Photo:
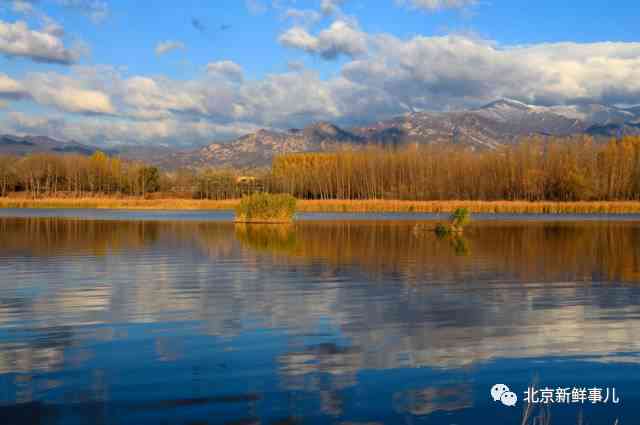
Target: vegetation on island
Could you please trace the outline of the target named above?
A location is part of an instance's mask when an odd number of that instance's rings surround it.
[[[235,210],[235,221],[239,223],[288,223],[292,222],[296,209],[296,200],[293,196],[286,194],[255,193],[242,198]]]
[[[438,236],[445,236],[453,234],[462,234],[466,226],[470,223],[471,219],[471,214],[467,208],[459,208],[454,211],[450,217],[448,224],[438,223],[435,228],[435,231]]]

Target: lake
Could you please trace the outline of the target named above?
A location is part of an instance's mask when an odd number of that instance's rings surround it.
[[[640,410],[640,217],[478,216],[463,237],[438,238],[418,225],[437,218],[429,215],[302,215],[295,225],[234,225],[228,212],[176,212],[0,210],[0,424],[418,424],[520,424],[527,405],[523,400],[528,389],[554,391],[553,399],[529,405],[531,415],[551,414],[551,424],[576,424],[580,416],[588,424],[638,423]],[[603,399],[582,397],[558,402],[556,389],[603,390]],[[493,384],[505,384],[518,398],[516,406],[491,398]]]

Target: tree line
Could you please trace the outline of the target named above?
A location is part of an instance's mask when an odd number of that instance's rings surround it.
[[[165,172],[157,168],[138,161],[129,161],[116,157],[110,157],[100,151],[89,157],[77,154],[35,153],[21,157],[10,155],[0,155],[0,196],[6,196],[12,192],[24,192],[35,198],[51,196],[63,196],[80,197],[90,195],[119,196],[146,196],[160,192],[167,196],[193,198],[224,199],[237,198],[244,194],[262,190],[261,181],[256,179],[239,180],[237,173],[232,170],[222,170],[204,169],[197,171],[184,169],[173,172]]]
[[[272,170],[273,185],[280,190],[301,198],[320,199],[471,200],[585,201],[590,200],[640,200],[640,137],[628,137],[603,143],[587,137],[565,139],[528,138],[515,145],[493,150],[475,152],[453,145],[412,146],[399,149],[372,147],[361,150],[347,150],[328,153],[307,153],[283,155],[274,159]]]
[[[0,155],[0,197],[15,192],[25,192],[34,197],[53,196],[117,195],[140,196],[161,192],[163,196],[204,199],[233,199],[249,193],[264,191],[289,193],[299,198],[312,199],[479,200],[577,201],[588,200],[640,200],[640,137],[626,137],[603,143],[586,137],[568,139],[530,138],[518,144],[494,150],[475,151],[455,145],[415,145],[398,148],[369,147],[357,150],[339,150],[334,152],[283,154],[275,157],[270,170],[245,178],[239,170],[202,169],[198,170],[185,169],[167,172],[141,162],[125,160],[98,152],[89,157],[75,154],[34,153],[23,157]]]

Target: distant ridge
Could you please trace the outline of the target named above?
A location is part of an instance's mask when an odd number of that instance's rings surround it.
[[[640,134],[640,106],[621,108],[597,104],[546,106],[530,105],[514,99],[499,99],[478,108],[466,111],[444,112],[415,112],[363,126],[347,129],[341,128],[330,122],[319,122],[300,129],[291,129],[284,131],[263,129],[225,143],[214,143],[198,149],[180,151],[165,147],[140,145],[122,146],[110,151],[130,159],[146,161],[167,169],[210,167],[231,167],[250,168],[268,166],[275,155],[298,152],[330,151],[339,148],[358,148],[368,144],[387,146],[400,146],[406,144],[444,144],[453,143],[473,149],[494,149],[500,146],[516,143],[523,137],[537,135],[562,137],[582,134],[600,138],[617,137]],[[19,136],[0,136],[0,153],[12,153],[20,155],[31,152],[70,152],[90,155],[98,148],[74,142],[63,142],[46,137]]]
[[[75,153],[85,155],[92,155],[97,149],[97,148],[75,142],[65,142],[43,136],[22,136],[0,135],[0,154],[5,154],[22,155],[35,152],[42,153]]]

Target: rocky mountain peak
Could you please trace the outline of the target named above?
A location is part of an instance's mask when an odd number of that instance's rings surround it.
[[[529,111],[535,108],[531,105],[513,99],[503,98],[498,100],[491,102],[479,108],[480,110],[493,109],[514,109],[522,111]]]

